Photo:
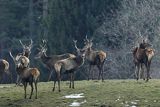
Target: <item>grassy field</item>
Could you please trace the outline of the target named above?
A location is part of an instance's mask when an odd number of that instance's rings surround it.
[[[105,82],[97,81],[75,81],[75,89],[69,89],[68,85],[69,87],[68,81],[62,81],[61,84],[61,92],[58,92],[57,87],[55,92],[52,92],[53,82],[42,82],[38,84],[38,99],[34,98],[35,94],[34,94],[32,99],[23,99],[24,93],[23,87],[15,87],[15,84],[1,84],[0,87],[0,107],[67,107],[73,103],[79,102],[81,103],[80,107],[160,107],[160,80],[156,80],[152,79],[147,83],[141,80],[142,81],[137,82],[134,80],[105,80]],[[64,96],[72,94],[81,94],[79,93],[83,93],[83,98],[74,99],[66,98]],[[30,88],[29,86],[27,91],[28,95],[27,97],[29,97],[30,92]]]

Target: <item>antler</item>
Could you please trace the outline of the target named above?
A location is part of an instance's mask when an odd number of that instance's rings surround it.
[[[79,49],[77,46],[77,40],[73,40],[76,50],[80,50]]]
[[[10,50],[9,53],[11,57],[13,60],[14,62],[15,60],[15,59],[12,54]]]
[[[47,43],[48,42],[44,39],[42,39],[42,46],[45,47],[46,47]]]
[[[86,41],[89,42],[89,40],[86,34]]]
[[[34,40],[30,39],[30,43],[29,47],[32,47],[33,45],[33,41]]]
[[[21,40],[19,40],[19,41],[23,48],[25,48],[25,45],[23,44]]]

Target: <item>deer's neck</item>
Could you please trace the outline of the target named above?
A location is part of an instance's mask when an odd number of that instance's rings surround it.
[[[80,66],[84,64],[84,58],[80,57],[82,56],[79,56],[75,57],[75,62],[76,62],[78,66]]]
[[[90,47],[86,52],[86,58],[89,62],[93,62],[94,60],[95,55],[95,51],[93,51]]]
[[[46,64],[50,58],[44,53],[43,54],[41,57],[43,63]]]
[[[24,57],[25,55],[28,59],[30,54],[26,52],[24,52]]]

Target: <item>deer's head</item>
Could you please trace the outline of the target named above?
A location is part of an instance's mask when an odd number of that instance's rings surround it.
[[[34,57],[37,59],[41,58],[42,55],[46,55],[47,47],[46,48],[47,41],[46,40],[42,40],[42,44],[40,44],[40,48],[37,48],[38,52],[36,56]]]
[[[23,65],[23,67],[28,67],[30,62],[29,59],[25,56],[24,56],[20,53],[15,56],[15,58],[12,54],[11,51],[9,53],[14,62],[17,68],[18,67],[21,65]]]
[[[147,48],[152,46],[149,42],[147,38],[146,38],[142,40],[142,43],[140,43],[139,47],[143,49]]]
[[[86,53],[85,54],[86,50],[87,49],[79,49],[77,46],[77,40],[73,40],[75,49],[76,49],[77,56],[82,56],[80,57],[84,58]]]
[[[21,42],[23,41],[19,40],[19,41],[23,48],[23,55],[27,56],[28,58],[31,52],[32,46],[33,48],[33,42],[31,38],[30,43],[31,44],[27,45]]]

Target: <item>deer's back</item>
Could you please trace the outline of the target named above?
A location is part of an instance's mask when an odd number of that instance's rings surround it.
[[[97,58],[98,57],[101,63],[102,62],[106,59],[106,53],[103,51],[92,51],[87,54],[86,55],[87,60],[92,63],[94,63]]]
[[[48,62],[47,60],[47,65],[54,66],[54,64],[58,61],[69,58],[70,57],[74,58],[75,56],[75,55],[67,53],[67,54],[58,55],[54,55],[50,56]]]
[[[36,68],[23,68],[25,69],[22,68],[21,70],[20,77],[24,79],[28,79],[32,77],[37,78],[39,77],[40,73],[38,69]]]

